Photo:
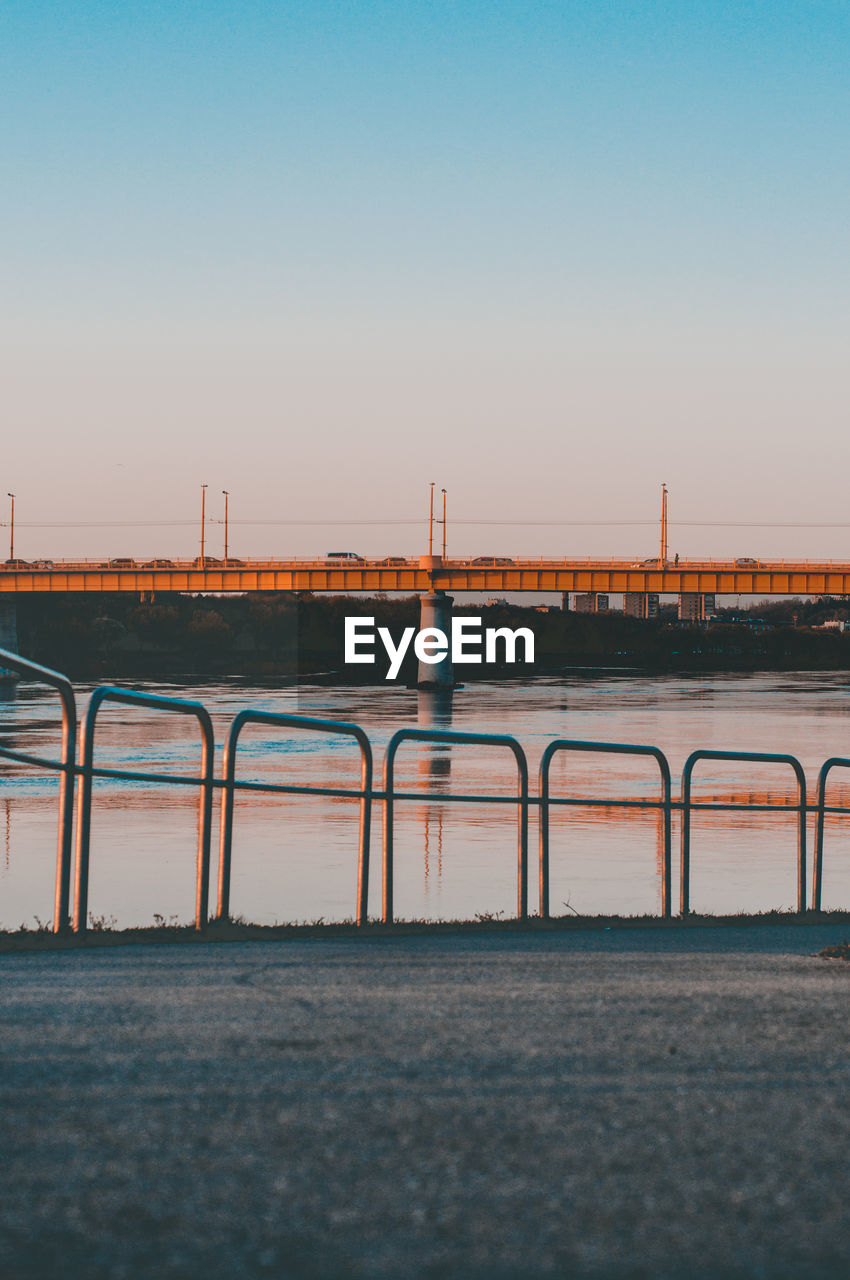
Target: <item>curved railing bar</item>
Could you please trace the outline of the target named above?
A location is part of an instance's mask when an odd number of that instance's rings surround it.
[[[323,733],[353,737],[361,749],[361,786],[359,792],[325,788],[298,788],[299,793],[360,796],[360,822],[356,919],[358,925],[366,924],[368,917],[368,890],[373,761],[370,740],[360,726],[347,722],[311,718],[292,714],[247,710],[237,714],[232,723],[224,747],[222,777],[224,792],[221,810],[217,919],[229,919],[234,802],[236,758],[239,735],[246,723],[259,723]]]
[[[53,932],[59,933],[68,929],[70,921],[69,910],[73,831],[73,812],[77,718],[75,695],[71,683],[64,675],[0,648],[0,665],[55,689],[60,696],[62,711],[62,730],[61,757],[59,761],[48,761],[35,757],[24,759],[24,763],[34,763],[41,767],[57,769],[61,772],[60,785]],[[12,753],[5,749],[4,754],[13,758]]]
[[[402,741],[445,743],[451,745],[490,745],[507,747],[514,755],[517,765],[520,796],[496,797],[495,802],[518,803],[517,918],[527,920],[528,852],[528,765],[524,750],[518,741],[510,735],[464,732],[446,730],[403,728],[394,733],[387,746],[383,766],[384,815],[383,828],[383,902],[382,919],[386,924],[393,921],[394,869],[393,844],[394,800],[413,796],[394,795],[394,774],[395,756]],[[414,796],[420,801],[434,799],[427,792]],[[451,797],[440,796],[441,801]]]
[[[844,812],[842,808],[827,807],[825,802],[827,777],[833,768],[838,767],[850,768],[850,758],[832,757],[825,761],[819,772],[818,782],[816,834],[813,868],[812,908],[817,911],[821,910],[822,894],[823,854],[825,827],[825,816],[827,812]]]
[[[635,801],[613,801],[615,805],[625,807],[661,807],[664,815],[664,832],[662,886],[662,917],[669,918],[671,914],[671,878],[672,874],[671,833],[671,775],[668,760],[660,749],[650,746],[593,742],[565,739],[556,739],[548,744],[542,756],[539,769],[539,890],[540,914],[542,918],[549,918],[549,893],[550,871],[549,846],[549,806],[554,802],[549,794],[551,760],[560,751],[597,753],[651,757],[657,761],[660,770],[662,795],[660,802]],[[589,802],[602,805],[611,801],[598,800]],[[568,799],[560,803],[572,803]],[[589,803],[582,799],[579,803]]]
[[[196,874],[195,927],[199,931],[206,927],[208,914],[214,749],[214,736],[211,718],[205,707],[198,702],[109,686],[100,686],[93,691],[81,729],[76,842],[76,872],[73,928],[76,933],[86,932],[89,873],[92,785],[94,776],[102,776],[104,772],[93,768],[94,734],[98,711],[105,701],[146,706],[192,716],[199,722],[202,736],[198,847]],[[199,781],[185,778],[173,779],[161,774],[157,780],[174,780],[186,783]]]
[[[709,805],[691,805],[691,785],[694,766],[699,760],[749,761],[747,762],[787,764],[794,770],[798,785],[798,802],[794,805],[773,806],[773,810],[786,809],[798,812],[797,903],[798,913],[806,910],[806,818],[807,812],[805,772],[798,759],[791,754],[712,750],[695,750],[685,762],[682,777],[682,800],[680,913],[683,917],[689,913],[690,833],[690,816],[692,808],[706,809]],[[758,806],[741,805],[736,807],[743,809],[754,808]]]

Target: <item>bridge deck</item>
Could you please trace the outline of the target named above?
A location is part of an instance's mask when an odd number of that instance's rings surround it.
[[[282,559],[181,561],[17,561],[0,564],[0,593],[66,592],[236,592],[316,590],[329,592],[422,591],[434,589],[458,592],[655,592],[666,594],[701,592],[756,594],[850,594],[850,561],[766,561],[680,560],[678,564],[619,559],[474,558],[425,561],[397,557],[349,561],[293,557]]]

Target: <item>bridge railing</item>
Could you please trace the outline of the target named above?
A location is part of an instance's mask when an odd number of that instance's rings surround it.
[[[360,802],[355,918],[360,926],[367,922],[372,803],[383,805],[383,920],[394,920],[394,814],[399,801],[508,805],[517,811],[517,919],[528,918],[528,864],[529,812],[539,811],[539,913],[545,919],[549,914],[550,815],[552,805],[585,806],[598,814],[611,807],[620,811],[657,809],[663,817],[661,915],[671,916],[671,813],[682,812],[680,915],[690,913],[691,820],[694,810],[794,812],[797,816],[797,910],[806,910],[806,824],[809,813],[817,817],[811,905],[820,911],[822,898],[824,834],[827,815],[850,815],[850,807],[826,803],[828,777],[835,768],[850,768],[850,759],[831,757],[819,771],[817,804],[807,804],[805,772],[796,757],[787,754],[710,750],[693,751],[683,769],[680,801],[672,798],[669,763],[657,747],[556,738],[546,745],[540,762],[538,795],[529,794],[528,764],[523,746],[511,735],[404,728],[391,737],[384,756],[382,790],[373,786],[373,752],[367,733],[357,724],[246,709],[237,713],[227,733],[221,779],[214,777],[214,732],[209,712],[198,702],[103,685],[92,693],[79,738],[79,758],[76,763],[77,717],[74,691],[67,677],[0,649],[0,667],[54,688],[60,696],[62,745],[57,759],[16,750],[0,741],[0,758],[59,774],[59,819],[53,927],[57,933],[70,926],[84,933],[87,923],[93,785],[96,778],[199,788],[194,920],[196,929],[206,928],[209,912],[211,822],[214,792],[222,791],[217,917],[229,917],[234,802],[237,791],[348,798]],[[243,727],[253,722],[327,735],[352,737],[360,750],[361,768],[360,787],[322,787],[240,779],[236,777],[237,746]],[[100,710],[107,701],[140,707],[150,712],[191,717],[198,723],[201,741],[200,771],[194,776],[95,765],[95,728]],[[462,794],[396,790],[395,759],[401,744],[411,741],[461,747],[472,745],[511,751],[517,767],[517,793]],[[604,756],[642,756],[656,760],[662,789],[658,798],[611,799],[584,795],[552,796],[550,782],[551,761],[560,753],[590,752]],[[692,777],[696,763],[706,760],[785,765],[793,770],[797,783],[797,803],[699,802],[692,798]],[[76,808],[76,861],[72,869],[72,840]]]
[[[290,569],[347,571],[368,570],[417,570],[420,566],[419,557],[365,557],[348,560],[318,555],[302,556],[269,555],[244,557],[204,557],[164,559],[45,559],[29,561],[20,559],[0,563],[0,576],[70,572],[115,573],[196,572],[286,570]],[[803,573],[850,572],[849,560],[681,558],[664,561],[634,557],[536,557],[523,555],[491,557],[454,554],[440,562],[446,570],[477,571],[573,568],[638,571],[649,573],[720,572],[738,574],[799,572]]]

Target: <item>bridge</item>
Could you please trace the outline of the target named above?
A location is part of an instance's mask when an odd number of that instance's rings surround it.
[[[134,560],[14,560],[0,563],[0,594],[111,592],[255,592],[312,591],[348,593],[385,591],[422,592],[625,592],[669,594],[698,593],[777,595],[850,595],[850,561],[680,559],[676,561],[595,558],[461,557],[424,556],[411,558],[390,556],[376,559],[330,557],[263,559],[215,558]]]

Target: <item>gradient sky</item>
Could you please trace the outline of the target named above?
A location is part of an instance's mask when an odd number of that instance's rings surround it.
[[[2,207],[2,488],[17,493],[18,555],[195,555],[195,527],[27,528],[43,522],[194,520],[205,481],[214,517],[231,490],[232,554],[305,554],[339,548],[382,554],[424,551],[422,525],[258,527],[238,520],[421,519],[431,479],[449,491],[450,516],[478,521],[655,519],[662,480],[670,486],[671,554],[850,556],[848,340],[850,336],[850,6],[840,0],[772,3],[548,2],[499,3],[163,0],[159,3],[6,0],[0,11],[0,183]],[[658,532],[644,527],[451,524],[450,552],[652,555]],[[844,530],[676,526],[676,520],[848,523]]]

